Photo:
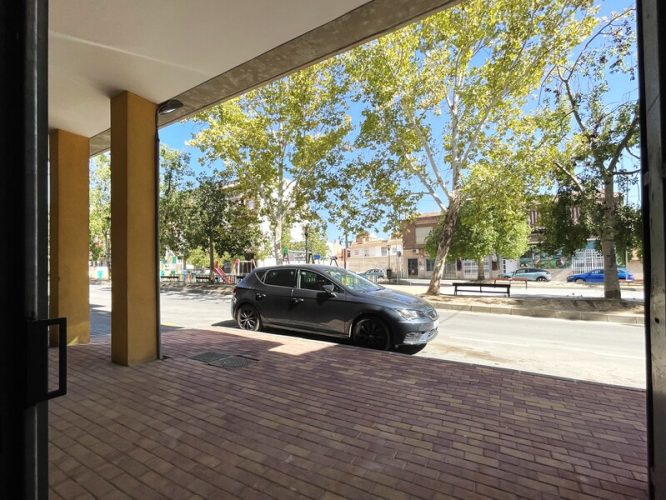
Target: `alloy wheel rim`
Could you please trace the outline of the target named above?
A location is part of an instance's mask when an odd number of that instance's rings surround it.
[[[361,345],[373,348],[384,348],[387,340],[387,333],[384,326],[373,320],[364,320],[359,326],[358,331],[358,335]]]
[[[249,308],[242,308],[239,314],[239,322],[242,329],[249,330],[255,330],[257,322],[256,316],[253,310]]]

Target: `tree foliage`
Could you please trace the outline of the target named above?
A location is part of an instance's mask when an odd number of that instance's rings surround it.
[[[618,93],[610,93],[615,86],[633,87],[631,82],[635,81],[636,59],[635,9],[631,8],[599,20],[593,33],[571,59],[556,66],[546,82],[544,102],[551,116],[560,124],[561,136],[558,140],[559,146],[551,161],[558,184],[558,199],[552,206],[554,216],[558,211],[565,218],[553,227],[553,233],[546,243],[552,247],[558,242],[570,251],[567,231],[573,236],[599,239],[604,257],[604,285],[606,298],[620,298],[621,294],[617,274],[617,246],[620,238],[623,246],[636,244],[625,236],[637,232],[626,225],[635,226],[635,211],[625,206],[625,202],[616,192],[617,188],[637,181],[639,126],[637,89],[624,93],[618,98]],[[580,221],[573,221],[567,214],[567,207],[576,203],[584,214]]]
[[[528,194],[531,189],[526,179],[517,179],[505,173],[506,166],[489,164],[481,162],[473,168],[463,190],[464,200],[460,208],[447,258],[451,260],[456,259],[469,259],[479,261],[488,255],[494,254],[509,258],[517,258],[527,250],[529,236],[531,231],[527,215],[529,200]],[[426,250],[431,258],[435,258],[443,230],[441,222],[434,231],[430,233],[426,241]]]
[[[186,237],[190,246],[202,249],[208,252],[211,280],[214,275],[214,262],[217,256],[225,254],[232,256],[240,256],[260,243],[261,236],[256,212],[248,208],[246,200],[238,189],[236,185],[229,183],[228,179],[218,173],[203,174],[198,177],[198,184],[189,194],[186,210],[188,221]]]
[[[205,126],[190,143],[203,151],[205,161],[223,160],[224,169],[234,180],[241,191],[251,194],[257,201],[259,215],[270,224],[272,253],[279,263],[282,259],[282,235],[290,223],[309,219],[309,213],[326,199],[331,173],[341,161],[344,139],[350,128],[350,119],[345,113],[344,81],[334,60],[302,70],[250,92],[237,99],[221,104],[196,115],[195,120]]]
[[[308,222],[304,227],[304,233],[307,227],[308,236],[307,249],[313,256],[317,254],[324,258],[328,255],[328,245],[326,237],[326,229],[324,225],[321,221]],[[296,241],[290,244],[289,248],[293,250],[306,251],[304,235],[302,240]]]
[[[515,179],[543,175],[542,162],[538,160],[545,150],[534,146],[536,121],[524,116],[523,109],[531,93],[538,88],[548,68],[563,62],[567,54],[590,30],[592,22],[586,15],[590,10],[591,0],[469,0],[354,50],[346,58],[348,70],[356,90],[356,99],[366,104],[357,145],[362,154],[342,170],[339,176],[339,206],[352,209],[345,216],[375,222],[391,214],[411,215],[421,197],[429,196],[443,213],[442,229],[429,293],[437,293],[459,213],[465,202],[463,189],[473,169],[480,163],[492,160],[501,150],[513,158],[506,170]],[[392,215],[389,220],[401,219]]]
[[[187,260],[192,248],[187,234],[190,224],[187,208],[190,204],[192,182],[188,181],[193,173],[189,163],[190,159],[189,154],[161,145],[160,151],[161,163],[160,196],[160,255],[164,255],[167,249]]]
[[[89,246],[90,256],[93,261],[98,261],[103,259],[108,263],[110,241],[111,193],[110,158],[108,154],[101,154],[91,159],[90,174],[89,209]]]

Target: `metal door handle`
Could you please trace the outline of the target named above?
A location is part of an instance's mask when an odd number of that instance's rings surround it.
[[[256,293],[255,298],[257,299],[255,300],[260,300],[266,297],[266,294],[260,293]]]
[[[44,320],[32,320],[27,322],[29,351],[32,363],[29,368],[29,377],[26,397],[28,405],[67,394],[67,318],[53,318]],[[48,392],[48,349],[49,327],[57,325],[59,341],[58,346],[59,351],[58,368],[58,389]]]
[[[296,304],[304,302],[304,299],[300,298],[292,298],[292,303]]]

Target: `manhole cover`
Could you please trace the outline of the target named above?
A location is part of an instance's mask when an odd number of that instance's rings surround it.
[[[214,366],[230,369],[242,368],[250,365],[253,361],[250,359],[244,357],[234,356],[228,356],[223,358],[219,358],[208,363],[209,365]]]
[[[191,357],[191,359],[207,363],[224,358],[231,356],[231,355],[223,353],[217,352],[205,352]]]

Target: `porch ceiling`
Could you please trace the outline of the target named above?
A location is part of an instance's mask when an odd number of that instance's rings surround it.
[[[91,155],[109,148],[109,98],[126,89],[154,102],[161,102],[177,96],[184,104],[184,108],[160,119],[163,126],[208,106],[319,60],[451,4],[452,0],[316,0],[255,0],[248,2],[225,0],[191,0],[187,2],[156,0],[51,0],[49,22],[49,128],[65,130],[91,138]]]

